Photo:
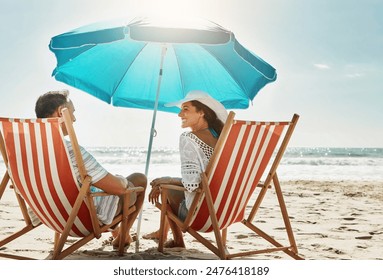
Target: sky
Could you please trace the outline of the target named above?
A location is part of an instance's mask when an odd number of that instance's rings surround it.
[[[34,105],[38,96],[50,90],[68,89],[76,108],[76,120],[75,127],[80,144],[84,146],[127,146],[144,147],[148,145],[152,111],[126,108],[117,108],[105,103],[86,93],[57,81],[51,75],[56,63],[54,55],[49,51],[48,46],[51,37],[84,25],[105,20],[157,14],[168,16],[191,16],[209,19],[232,31],[241,44],[261,57],[277,70],[278,77],[275,82],[267,85],[259,92],[247,110],[235,110],[237,118],[256,120],[289,120],[295,112],[301,116],[289,146],[302,147],[383,147],[383,83],[381,78],[383,73],[383,0],[245,0],[195,0],[189,1],[173,0],[163,1],[71,0],[60,1],[44,0],[0,0],[0,116],[28,118],[34,117]],[[176,114],[158,112],[156,124],[157,135],[154,140],[153,147],[177,147],[179,134],[183,131],[180,127],[180,121]]]

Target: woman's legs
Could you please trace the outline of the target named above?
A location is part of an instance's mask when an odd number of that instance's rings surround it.
[[[168,201],[172,211],[174,214],[178,215],[178,212],[181,202],[185,199],[184,192],[179,191],[175,190],[168,190],[169,192],[168,197]],[[172,231],[174,240],[173,242],[169,242],[167,246],[164,247],[185,247],[182,231],[180,229],[175,223],[169,220],[168,219],[168,223]]]
[[[172,212],[177,215],[178,214],[178,210],[181,203],[184,199],[184,192],[173,190],[168,190],[169,192],[168,197],[168,201],[171,206]],[[165,244],[165,247],[185,247],[185,244],[184,244],[182,232],[175,223],[171,223],[172,225],[172,231],[174,239]],[[156,239],[158,240],[160,236],[160,229],[150,233],[143,236],[144,239]],[[167,218],[165,218],[164,232],[165,236],[164,237],[164,241],[167,241],[167,237],[169,230],[171,227]]]

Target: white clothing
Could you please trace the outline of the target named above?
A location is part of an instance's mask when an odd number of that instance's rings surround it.
[[[119,197],[115,195],[108,196],[102,196],[94,197],[94,203],[96,210],[97,216],[100,222],[106,225],[111,223],[116,214],[117,209],[119,200]],[[86,151],[83,147],[79,146],[87,173],[92,179],[91,184],[97,183],[97,182],[105,177],[108,173],[108,171],[104,169],[90,153]],[[81,183],[80,173],[79,172],[75,158],[74,152],[70,141],[65,140],[68,149],[69,155],[73,165],[76,177],[79,183]],[[93,186],[90,187],[91,192],[102,192],[103,190]]]
[[[194,190],[198,188],[201,181],[201,173],[204,172],[211,157],[213,153],[214,149],[208,145],[191,132],[183,132],[180,137],[179,146],[181,165],[182,184],[186,188],[185,195],[186,208],[189,209],[194,198],[195,194]]]

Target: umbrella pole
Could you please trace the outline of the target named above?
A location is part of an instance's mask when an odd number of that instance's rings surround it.
[[[158,108],[159,99],[161,83],[162,79],[163,71],[163,64],[167,49],[166,45],[164,44],[163,43],[162,49],[160,66],[156,96],[154,108],[150,133],[146,163],[145,170],[145,174],[147,178],[148,176],[149,168],[152,148],[153,140],[153,139],[156,134],[155,125]],[[136,242],[136,252],[140,251],[139,250],[139,239],[140,234],[142,217],[143,209],[143,204],[138,218],[136,234],[137,235]]]

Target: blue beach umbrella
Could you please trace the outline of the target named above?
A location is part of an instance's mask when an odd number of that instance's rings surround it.
[[[274,68],[239,43],[232,32],[215,23],[200,19],[169,20],[139,17],[129,21],[121,20],[91,24],[53,37],[48,47],[56,55],[57,65],[52,74],[57,80],[79,89],[115,106],[154,110],[146,163],[145,173],[148,174],[157,111],[178,112],[177,108],[164,106],[164,104],[182,99],[190,90],[200,90],[205,91],[218,100],[228,109],[243,109],[248,107],[250,102],[265,85],[275,80],[277,75]]]

